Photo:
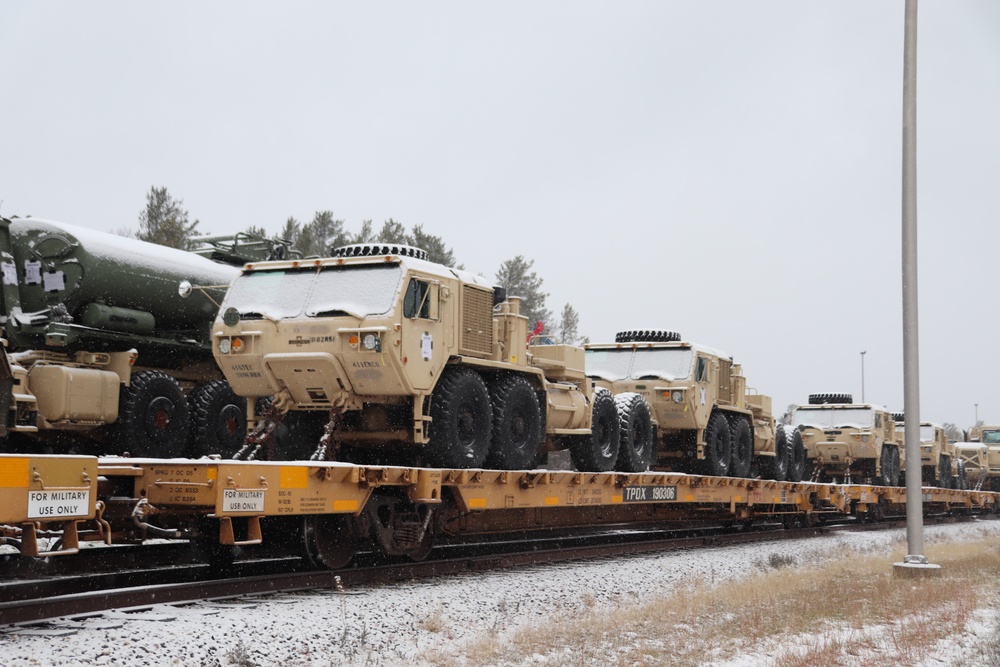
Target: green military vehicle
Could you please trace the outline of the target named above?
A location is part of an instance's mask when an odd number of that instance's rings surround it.
[[[683,341],[677,332],[644,330],[618,332],[614,344],[590,344],[586,346],[586,373],[604,387],[634,407],[641,401],[650,415],[655,436],[644,449],[633,455],[643,463],[661,469],[719,476],[760,476],[771,479],[801,481],[805,465],[805,450],[797,433],[777,424],[773,417],[770,397],[748,390],[741,366],[734,364],[731,356],[712,348]]]
[[[0,364],[0,397],[9,407],[6,420],[0,427],[8,449],[78,450],[160,457],[214,453],[241,445],[245,432],[244,402],[234,396],[211,358],[210,327],[226,287],[240,271],[179,250],[62,223],[32,218],[0,218],[0,267],[2,271],[2,314],[7,353]],[[177,292],[181,282],[203,285],[197,298],[185,299]]]
[[[215,360],[236,392],[247,399],[252,431],[242,456],[264,458],[307,458],[390,462],[415,461],[431,467],[525,469],[537,466],[547,452],[568,448],[578,468],[597,471],[613,469],[620,445],[619,416],[610,393],[597,391],[584,374],[584,349],[569,345],[553,345],[541,337],[529,338],[527,318],[520,314],[520,301],[472,273],[427,261],[425,251],[399,244],[360,244],[334,249],[330,258],[250,263],[231,285],[212,331]],[[270,407],[261,410],[259,398],[268,400]]]
[[[806,405],[800,405],[791,413],[791,425],[800,433],[805,445],[813,481],[839,481],[845,483],[868,483],[886,486],[898,486],[905,457],[901,442],[901,433],[896,433],[894,415],[882,407],[870,404],[854,404],[851,394],[811,394]]]

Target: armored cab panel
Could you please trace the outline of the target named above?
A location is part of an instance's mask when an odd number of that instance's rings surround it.
[[[532,339],[532,343],[529,347],[529,352],[532,356],[532,365],[542,369],[548,379],[555,381],[565,381],[582,382],[586,379],[585,364],[585,352],[583,348],[571,345],[559,344],[549,344],[539,341],[537,337]]]

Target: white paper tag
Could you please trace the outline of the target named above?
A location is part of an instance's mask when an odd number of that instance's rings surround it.
[[[239,490],[225,489],[223,492],[222,512],[248,512],[263,513],[264,509],[264,498],[265,492],[262,490]]]
[[[422,357],[424,361],[430,361],[432,357],[433,341],[432,336],[429,332],[424,332],[421,341],[421,347]]]
[[[25,284],[28,285],[39,284],[42,282],[41,277],[41,263],[37,261],[33,261],[27,260],[24,265],[25,269]]]
[[[45,292],[55,292],[65,290],[65,277],[63,271],[54,271],[43,274],[43,288]]]
[[[5,262],[1,264],[3,277],[3,284],[8,285],[16,285],[17,281],[16,264],[9,262]]]

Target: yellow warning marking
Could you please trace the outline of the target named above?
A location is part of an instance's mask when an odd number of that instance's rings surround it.
[[[333,509],[335,512],[340,511],[357,511],[359,504],[357,500],[333,500]]]
[[[544,500],[545,505],[559,505],[559,498],[555,496],[546,496]]]
[[[209,466],[207,469],[207,480],[216,480],[218,476],[218,468],[215,466]]]
[[[470,509],[478,509],[487,507],[487,502],[486,498],[471,498],[467,501]]]
[[[27,488],[29,485],[29,459],[27,458],[0,459],[0,487],[7,488]]]
[[[734,496],[734,502],[741,502],[743,501],[743,497],[741,496]]]
[[[308,487],[308,468],[304,466],[282,466],[280,469],[279,482],[280,488],[287,489],[303,489]]]
[[[623,501],[623,496],[621,495],[615,495],[617,496],[612,496],[611,501],[613,503],[622,503]]]
[[[694,501],[694,496],[690,494],[689,494],[685,496],[685,500],[689,502]]]

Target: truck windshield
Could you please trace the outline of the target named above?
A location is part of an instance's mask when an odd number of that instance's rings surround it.
[[[984,430],[981,434],[981,442],[985,444],[989,444],[993,445],[1000,444],[1000,430]]]
[[[920,428],[920,440],[923,442],[931,442],[935,441],[936,437],[935,431],[935,427],[932,425],[923,424]]]
[[[360,317],[385,314],[391,310],[397,296],[402,278],[402,268],[397,263],[371,266],[327,267],[318,272],[314,269],[261,271],[245,273],[237,278],[230,286],[220,312],[229,307],[236,308],[243,317],[264,317],[272,319],[288,319],[302,316],[315,317],[349,314]]]
[[[872,428],[874,421],[874,411],[870,408],[846,408],[799,408],[792,413],[791,423],[796,426],[807,426],[821,429],[844,428]]]
[[[667,380],[683,379],[690,377],[694,351],[689,348],[609,349],[588,349],[586,353],[586,371],[588,375],[595,376],[608,381],[618,381],[628,379],[646,379],[659,378]]]

